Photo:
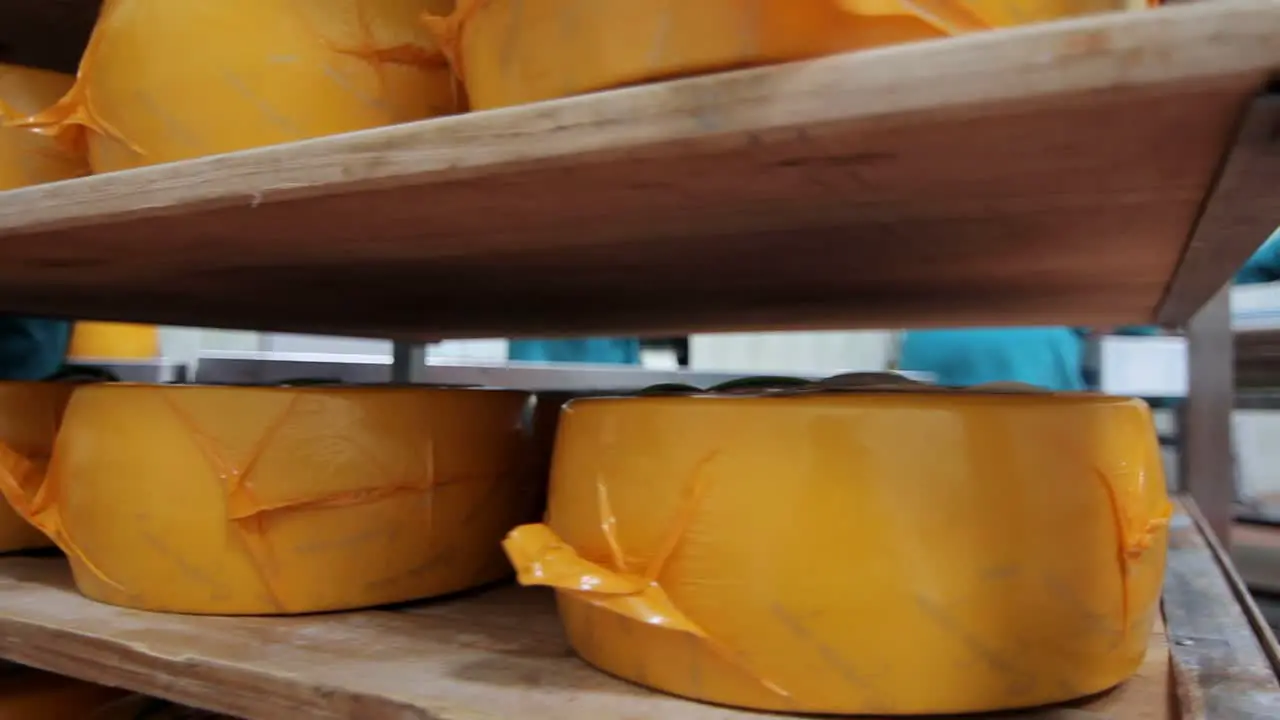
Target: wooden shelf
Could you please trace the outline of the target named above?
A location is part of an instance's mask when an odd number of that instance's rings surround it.
[[[426,337],[993,323],[1119,324],[1184,319],[1225,282],[1277,223],[1272,187],[1280,186],[1274,126],[1280,117],[1280,99],[1254,100],[1280,62],[1280,6],[1269,0],[1226,0],[1141,13],[1109,15],[620,90],[561,101],[424,122],[0,193],[0,308],[17,312],[271,330]]]
[[[577,659],[566,644],[549,592],[505,586],[457,598],[394,609],[286,618],[218,618],[146,613],[95,603],[75,593],[62,558],[0,558],[0,657],[221,712],[251,718],[393,718],[551,720],[595,720],[621,717],[672,720],[746,720],[760,716],[668,697],[610,678]],[[1178,515],[1171,534],[1170,566],[1164,603],[1170,639],[1194,638],[1196,642],[1171,645],[1180,672],[1170,673],[1171,646],[1159,627],[1140,673],[1118,689],[1070,707],[1010,715],[1041,720],[1079,720],[1081,709],[1114,720],[1145,720],[1175,716],[1174,692],[1187,703],[1178,717],[1190,718],[1205,702],[1237,707],[1239,703],[1280,702],[1280,689],[1266,662],[1263,640],[1256,637],[1214,550],[1187,515]]]
[[[599,720],[603,718],[643,718],[679,720],[749,720],[760,715],[704,705],[662,695],[614,679],[587,666],[572,654],[561,632],[551,595],[541,590],[504,587],[457,599],[391,611],[373,611],[293,618],[216,618],[142,613],[94,603],[75,594],[61,559],[0,559],[0,655],[23,663],[143,692],[198,707],[250,718],[431,718],[435,720],[471,720],[490,717],[517,720]],[[1169,653],[1162,632],[1153,640],[1148,661],[1139,675],[1119,689],[1082,705],[1118,720],[1151,717],[1152,704],[1168,703]],[[1043,720],[1072,720],[1071,710],[1053,710],[1025,714]]]

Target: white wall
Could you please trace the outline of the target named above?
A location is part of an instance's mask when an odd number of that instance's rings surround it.
[[[192,362],[204,351],[245,351],[377,355],[391,356],[392,341],[379,339],[276,333],[265,333],[194,328],[165,327],[160,330],[161,353],[168,359],[179,362]],[[508,342],[504,339],[477,339],[473,340],[454,340],[433,344],[428,347],[428,357],[470,360],[506,360]]]
[[[815,374],[831,374],[848,371],[877,371],[887,369],[893,357],[895,345],[895,333],[891,331],[835,331],[829,332],[729,333],[690,336],[690,367],[696,370],[713,371]]]

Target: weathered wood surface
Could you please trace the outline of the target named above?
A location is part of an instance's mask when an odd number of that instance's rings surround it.
[[[1264,645],[1274,638],[1258,636],[1263,630],[1253,624],[1244,589],[1233,587],[1228,571],[1196,523],[1187,514],[1175,515],[1170,531],[1170,549],[1163,604],[1176,676],[1176,686],[1182,718],[1217,720],[1272,720],[1280,716],[1280,683]]]
[[[77,595],[61,559],[1,558],[0,563],[0,657],[237,716],[267,720],[309,718],[481,720],[759,720],[760,715],[701,704],[661,695],[607,676],[575,658],[565,641],[550,594],[541,590],[504,587],[451,600],[396,609],[286,618],[217,618],[145,613],[99,604]],[[1010,714],[1010,720],[1166,720],[1172,713],[1168,647],[1157,627],[1144,665],[1135,677],[1112,692],[1069,707]]]

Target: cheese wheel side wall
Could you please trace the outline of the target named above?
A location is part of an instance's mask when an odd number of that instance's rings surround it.
[[[72,86],[74,79],[68,75],[0,63],[0,191],[78,177],[88,173],[87,161],[77,147],[31,129],[8,125],[53,103]],[[41,471],[50,455],[57,427],[70,391],[67,385],[0,382],[0,443],[7,444],[12,452],[0,453],[0,464],[17,470],[35,465]],[[8,503],[0,503],[0,552],[52,546],[50,540],[15,513]]]
[[[72,360],[131,360],[152,359],[160,355],[159,333],[155,326],[142,324],[80,321],[75,324],[68,348],[68,358]]]
[[[424,11],[450,12],[453,0],[193,0],[107,0],[94,30],[74,88],[53,108],[33,118],[35,124],[68,132],[85,131],[93,172],[107,172],[427,118],[462,110],[461,97],[442,55],[416,18]]]
[[[70,559],[77,587],[92,599],[141,609],[209,614],[284,614],[371,606],[448,593],[496,581],[512,572],[499,547],[502,536],[515,525],[537,519],[541,506],[532,431],[526,420],[529,394],[505,391],[404,388],[253,388],[111,385],[80,387],[71,399],[43,489],[27,494],[32,520],[57,540]]]
[[[930,39],[991,28],[1147,5],[1146,0],[1059,0],[1039,3],[1010,0],[702,0],[537,0],[461,0],[453,16],[433,12],[424,18],[463,80],[474,109],[486,109],[561,97],[648,81],[822,56],[841,52]]]
[[[690,698],[766,710],[850,714],[918,714],[986,712],[1065,701],[1114,687],[1139,667],[1157,610],[1170,511],[1148,408],[1139,401],[1100,397],[867,394],[781,398],[652,398],[576,401],[563,412],[545,526],[520,527],[504,543],[524,583],[555,586],[570,643],[587,661],[619,677]]]
[[[0,382],[0,473],[7,473],[34,494],[40,483],[51,454],[67,402],[74,388],[70,383]],[[45,534],[25,519],[22,505],[16,507],[6,502],[0,504],[0,552],[50,547],[54,544]]]

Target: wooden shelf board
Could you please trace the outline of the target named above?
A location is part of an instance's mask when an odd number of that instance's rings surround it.
[[[1249,256],[1249,231],[1189,242],[1251,101],[1280,65],[1280,6],[1269,0],[1225,0],[1141,13],[1108,15],[625,89],[553,102],[430,121],[0,193],[0,307],[6,311],[198,325],[365,335],[436,337],[1005,323],[1115,324],[1154,321],[1164,308],[1190,308]],[[1269,150],[1254,140],[1234,177],[1262,177]],[[1237,181],[1226,204],[1257,216],[1257,199],[1242,203]]]
[[[144,613],[91,602],[75,592],[62,559],[0,558],[0,656],[11,660],[246,718],[325,718],[467,720],[502,717],[511,720],[599,720],[604,717],[643,720],[749,720],[759,715],[667,697],[614,679],[587,666],[572,654],[563,636],[549,591],[502,587],[464,597],[400,609],[286,618],[220,618]],[[1170,718],[1169,653],[1162,631],[1155,633],[1146,664],[1133,679],[1112,692],[1070,708],[1048,709],[1010,715],[1011,720],[1157,720]]]
[[[1164,583],[1163,606],[1174,666],[1180,713],[1186,718],[1243,718],[1271,716],[1280,704],[1280,648],[1223,547],[1209,534],[1207,522],[1189,496],[1178,499],[1179,510],[1170,523],[1168,564]]]

